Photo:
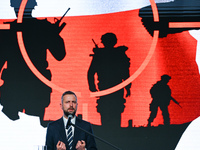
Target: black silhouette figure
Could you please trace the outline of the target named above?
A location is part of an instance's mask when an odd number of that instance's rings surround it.
[[[31,16],[32,11],[37,4],[35,0],[28,0],[25,10],[22,23],[18,24],[16,20],[12,22],[7,22],[5,23],[10,24],[11,28],[10,30],[6,30],[0,31],[0,43],[0,70],[4,64],[7,60],[7,69],[4,69],[2,73],[2,80],[4,80],[4,83],[1,88],[1,101],[0,101],[3,106],[2,112],[13,121],[19,118],[18,111],[22,111],[25,110],[25,113],[30,115],[39,116],[40,118],[41,125],[46,126],[48,122],[43,120],[45,109],[50,103],[50,95],[52,91],[51,88],[46,85],[35,76],[28,67],[21,54],[17,40],[16,31],[22,31],[25,47],[31,61],[41,74],[49,80],[51,80],[51,73],[49,69],[47,69],[48,63],[46,59],[46,55],[47,49],[49,50],[56,60],[60,61],[66,56],[65,48],[63,39],[59,36],[58,27],[55,27],[55,24],[52,24],[46,20],[48,19],[39,20]],[[21,0],[11,0],[11,6],[14,7],[17,17]]]
[[[166,37],[168,33],[169,34],[177,33],[191,29],[199,29],[200,27],[190,27],[174,28],[170,28],[169,26],[169,22],[199,22],[200,20],[199,13],[200,15],[200,1],[198,0],[189,0],[191,1],[185,0],[174,0],[174,1],[166,3],[157,3],[157,7],[159,15],[159,22],[154,22],[154,20],[151,6],[147,6],[143,8],[141,8],[139,12],[139,16],[142,18],[142,22],[144,26],[152,37],[153,35],[154,30],[159,30],[159,37]]]
[[[171,95],[171,90],[169,86],[167,85],[169,81],[172,78],[168,75],[162,75],[161,78],[162,79],[155,84],[154,84],[150,90],[150,93],[153,100],[152,101],[150,105],[150,112],[151,110],[150,116],[148,120],[148,126],[151,126],[151,124],[156,117],[158,109],[159,106],[161,109],[164,121],[164,125],[170,125],[170,118],[168,110],[168,106],[169,106],[171,100],[173,100],[176,104],[180,105],[179,104]]]
[[[116,35],[112,33],[107,33],[103,35],[102,34],[101,41],[105,47],[103,48],[99,48],[95,43],[96,47],[96,48],[93,49],[94,54],[92,55],[93,57],[90,67],[88,71],[88,79],[89,87],[90,91],[94,92],[100,90],[104,90],[112,87],[119,84],[120,83],[125,80],[129,77],[129,74],[130,60],[125,53],[128,48],[128,47],[124,46],[114,47],[116,45],[117,41]],[[124,110],[125,106],[124,104],[126,101],[124,97],[124,89],[122,89],[108,95],[102,96],[97,100],[98,106],[97,105],[97,110],[101,115],[101,120],[102,126],[111,126],[120,127],[121,123],[121,114]],[[125,87],[126,91],[126,97],[130,96],[130,92],[131,84],[130,84]],[[98,77],[98,85],[95,84],[95,79],[94,77],[96,73]]]

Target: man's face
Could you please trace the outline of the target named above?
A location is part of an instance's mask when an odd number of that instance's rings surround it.
[[[67,94],[63,96],[63,102],[61,104],[61,109],[63,110],[65,118],[66,117],[69,115],[70,115],[74,116],[76,112],[78,103],[77,102],[75,96],[72,94]]]

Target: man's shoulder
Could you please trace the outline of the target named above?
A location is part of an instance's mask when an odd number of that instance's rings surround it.
[[[77,117],[76,118],[76,122],[79,123],[86,125],[89,125],[90,127],[91,123],[90,122],[83,120]]]
[[[105,50],[105,48],[93,48],[94,55],[95,54],[100,54],[104,52]]]
[[[117,50],[121,52],[124,52],[128,50],[128,47],[123,45],[124,46],[119,46],[115,48]]]
[[[51,22],[47,20],[47,18],[43,19],[36,19],[38,22],[46,24],[53,24]]]
[[[60,118],[60,119],[53,121],[48,124],[48,126],[54,126],[58,125],[63,122],[63,118]]]

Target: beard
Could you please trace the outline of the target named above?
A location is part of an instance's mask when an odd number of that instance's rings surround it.
[[[76,111],[74,108],[74,112],[71,113],[67,111],[64,111],[65,116],[67,116],[72,115],[74,118]]]

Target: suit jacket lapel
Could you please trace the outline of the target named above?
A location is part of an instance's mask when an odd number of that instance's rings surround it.
[[[63,118],[59,119],[58,125],[59,127],[58,126],[59,131],[58,131],[60,135],[60,136],[65,144],[67,144],[66,130],[65,130]]]
[[[74,130],[74,134],[73,145],[74,149],[75,149],[78,139],[79,136],[80,138],[80,129],[75,128]],[[75,125],[79,127],[80,127],[81,122],[79,118],[76,117],[76,120]]]

